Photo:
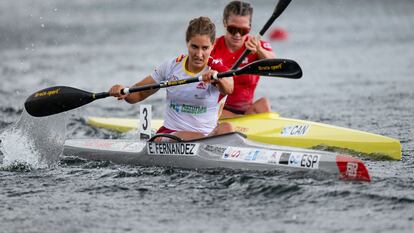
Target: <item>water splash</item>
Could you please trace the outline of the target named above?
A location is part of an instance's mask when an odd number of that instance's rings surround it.
[[[66,131],[66,114],[60,114],[47,117],[38,118],[32,117],[24,110],[18,122],[10,126],[0,133],[0,163],[3,168],[12,167],[20,164],[34,169],[54,166],[58,163],[61,152],[62,154]]]

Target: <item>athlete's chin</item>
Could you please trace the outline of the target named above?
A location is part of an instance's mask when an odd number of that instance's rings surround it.
[[[197,69],[202,69],[204,67],[204,63],[200,63],[196,62],[191,64],[193,65],[192,66]]]
[[[234,46],[241,47],[243,44],[243,40],[241,39],[232,39],[231,41],[233,45]]]
[[[200,60],[196,61],[194,61],[192,62],[193,66],[200,68],[200,67],[204,67],[205,62]]]

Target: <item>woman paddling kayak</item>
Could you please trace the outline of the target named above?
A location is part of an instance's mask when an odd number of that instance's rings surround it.
[[[179,86],[166,88],[167,93],[166,104],[166,111],[164,119],[164,125],[156,132],[172,134],[185,140],[189,140],[209,136],[221,134],[233,131],[232,126],[228,123],[217,124],[220,106],[219,102],[225,96],[232,93],[233,89],[233,78],[224,78],[216,80],[212,78],[216,73],[226,71],[227,67],[223,66],[221,62],[213,59],[210,56],[215,40],[215,24],[207,17],[201,17],[191,20],[186,32],[186,42],[188,51],[188,55],[181,55],[173,59],[167,61],[156,67],[153,73],[134,85],[135,86],[140,86],[168,81],[179,80],[195,77],[202,75],[204,81]],[[132,104],[139,102],[154,94],[159,89],[139,92],[124,95],[120,93],[124,86],[117,84],[110,88],[109,94]]]
[[[249,3],[238,1],[231,1],[225,8],[223,14],[223,24],[226,30],[225,34],[217,39],[211,54],[214,58],[221,60],[225,66],[230,67],[235,63],[246,49],[252,52],[241,62],[241,67],[258,59],[271,58],[276,58],[269,43],[253,36],[249,35],[251,24],[253,9]],[[234,77],[234,92],[227,97],[221,117],[226,118],[233,117],[239,115],[260,113],[272,111],[267,98],[263,97],[253,102],[254,93],[260,78],[258,75],[242,75]]]

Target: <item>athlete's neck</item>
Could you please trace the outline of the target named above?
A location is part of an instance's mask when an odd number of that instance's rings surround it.
[[[207,64],[204,64],[204,66],[200,68],[201,67],[196,67],[191,65],[189,59],[187,59],[185,63],[185,67],[187,70],[188,71],[192,73],[197,74],[199,73],[205,68]]]
[[[238,44],[231,43],[227,40],[225,39],[224,41],[226,46],[231,53],[233,53],[240,49],[243,45],[244,42],[238,45]]]

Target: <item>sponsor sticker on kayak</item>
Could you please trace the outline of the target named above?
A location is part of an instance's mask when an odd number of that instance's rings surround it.
[[[80,141],[80,140],[73,142],[78,142],[82,147],[98,149],[112,149],[114,144],[114,142],[110,140],[95,139],[91,139],[91,140]]]
[[[274,152],[273,151],[254,148],[255,149],[249,148],[228,147],[224,152],[222,158],[222,159],[229,160],[234,160],[246,162],[268,163],[269,159]]]
[[[280,162],[281,158],[281,156],[284,154],[280,152],[276,152],[276,151],[272,153],[271,153],[270,157],[269,157],[267,162],[271,164],[278,164]]]
[[[208,152],[212,152],[210,153],[220,156],[226,151],[227,147],[218,146],[214,145],[205,145],[203,149]]]
[[[305,124],[301,124],[303,125],[288,125],[283,128],[281,132],[281,135],[284,136],[302,136],[306,135],[309,130],[311,126],[312,125]]]
[[[147,145],[147,151],[149,155],[179,155],[194,156],[198,154],[199,148],[199,144],[195,143],[162,143],[148,142]]]
[[[123,150],[125,151],[138,152],[145,148],[145,143],[139,142],[132,142],[130,143],[126,143],[122,149]]]
[[[318,169],[319,167],[319,162],[320,158],[318,154],[300,153],[284,153],[284,159],[278,163],[294,167],[299,167],[313,169]],[[286,161],[287,156],[288,160]]]
[[[347,163],[346,172],[346,176],[354,178],[357,177],[358,165],[358,163],[354,162],[349,162]]]
[[[245,162],[267,163],[270,164],[287,166],[311,169],[318,169],[319,167],[320,155],[316,154],[304,153],[293,152],[287,151],[278,151],[262,149],[239,148],[235,147],[229,147],[223,154],[222,159],[229,160],[235,160]]]
[[[132,152],[138,152],[142,150],[145,146],[145,143],[133,141],[119,141],[115,140],[98,139],[94,139],[90,140],[84,140],[80,146],[88,148],[96,149],[101,150],[108,150]]]

